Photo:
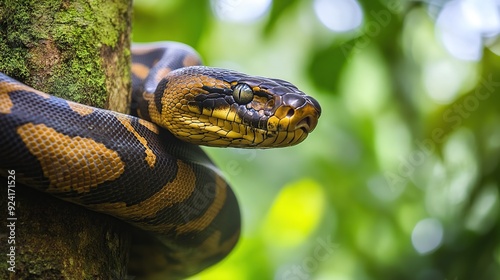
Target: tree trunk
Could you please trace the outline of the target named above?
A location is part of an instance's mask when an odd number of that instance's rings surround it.
[[[129,51],[131,11],[131,1],[127,0],[50,0],[42,1],[0,0],[0,71],[36,89],[67,99],[98,107],[105,107],[115,111],[126,112],[130,97]],[[113,218],[95,213],[19,185],[1,178],[0,208],[3,214],[0,229],[0,254],[4,256],[0,262],[0,279],[125,279],[129,237],[125,225]],[[16,203],[7,217],[8,204],[11,200]],[[14,195],[7,193],[8,185],[15,191]]]

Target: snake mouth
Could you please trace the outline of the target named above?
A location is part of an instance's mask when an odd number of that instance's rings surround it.
[[[263,110],[251,110],[245,106],[230,106],[217,110],[199,109],[193,108],[203,114],[194,121],[193,118],[188,126],[200,129],[203,133],[193,132],[189,135],[190,141],[195,141],[201,145],[216,146],[247,148],[255,147],[260,148],[272,148],[292,146],[301,143],[315,128],[318,122],[321,110],[317,104],[309,99],[302,96],[297,96],[299,102],[289,98],[284,101],[277,98],[274,109],[269,111],[269,115],[264,113]],[[199,135],[192,135],[195,133]]]
[[[312,117],[308,116],[306,116],[306,117],[299,121],[296,126],[295,129],[302,129],[304,133],[309,133],[314,129],[315,125],[313,127],[313,121]]]
[[[253,113],[249,114],[242,114],[238,106],[222,108],[215,110],[201,109],[196,106],[183,112],[183,115],[179,119],[184,126],[172,131],[176,136],[189,142],[201,145],[220,147],[257,148],[272,148],[292,146],[301,143],[315,128],[318,122],[320,112],[314,104],[307,102],[298,108],[287,105],[282,105],[277,108],[272,115],[268,116],[264,114]],[[194,118],[191,114],[191,110],[201,113]]]

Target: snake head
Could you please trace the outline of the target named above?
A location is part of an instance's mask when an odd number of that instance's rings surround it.
[[[233,71],[222,69],[199,66],[183,68],[170,72],[159,85],[156,94],[162,96],[161,101],[156,107],[165,109],[158,111],[160,122],[179,138],[200,145],[231,147],[252,147],[265,148],[290,146],[302,142],[316,126],[321,113],[320,104],[313,98],[306,95],[291,83],[282,80],[251,76]]]

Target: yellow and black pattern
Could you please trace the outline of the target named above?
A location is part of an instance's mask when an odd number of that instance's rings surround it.
[[[35,90],[0,73],[0,172],[5,173],[7,169],[15,169],[20,181],[32,187],[93,210],[115,216],[143,231],[145,235],[132,245],[129,274],[137,276],[167,276],[173,279],[189,276],[217,262],[226,256],[236,244],[240,230],[240,213],[235,195],[212,162],[195,143],[215,146],[262,147],[287,146],[301,142],[315,127],[320,114],[319,104],[287,82],[250,76],[226,70],[197,66],[185,67],[201,63],[198,57],[191,49],[176,43],[151,44],[135,47],[132,71],[133,75],[134,98],[132,112],[140,118],[66,101]]]

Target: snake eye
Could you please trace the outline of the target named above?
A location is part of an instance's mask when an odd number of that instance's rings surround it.
[[[253,92],[251,88],[246,84],[238,84],[234,87],[233,92],[233,96],[236,102],[241,105],[244,105],[252,101],[254,93]]]

